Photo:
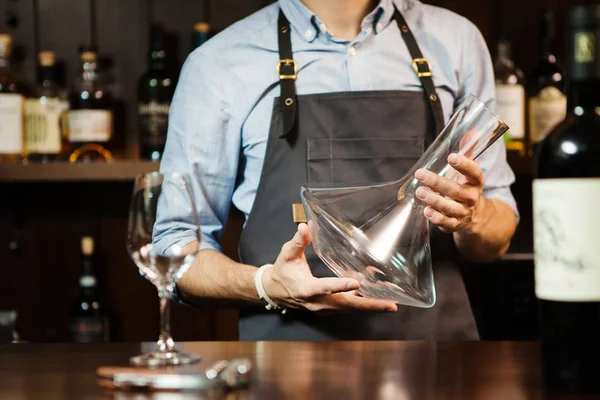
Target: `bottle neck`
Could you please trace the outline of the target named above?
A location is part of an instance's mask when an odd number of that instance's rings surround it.
[[[56,74],[55,67],[51,66],[40,66],[39,73],[38,84],[43,87],[49,87],[56,86]]]
[[[540,42],[539,54],[540,60],[547,61],[549,61],[551,58],[554,59],[554,57],[551,51],[552,47],[552,43],[553,41],[551,37],[547,35],[542,35]]]
[[[199,32],[197,31],[193,33],[193,39],[192,37],[193,45],[194,50],[209,40],[210,37],[209,32]]]
[[[97,62],[93,61],[94,62],[82,62],[79,74],[81,79],[86,82],[94,82],[98,80],[98,73]]]
[[[10,56],[7,54],[0,54],[0,72],[8,72],[10,69]]]
[[[598,108],[600,108],[600,98],[597,93],[600,93],[600,79],[591,79],[593,80],[577,81],[571,81],[569,85],[568,96],[568,110],[576,115],[595,113]]]
[[[166,54],[164,50],[156,50],[150,52],[148,59],[149,59],[149,68],[151,71],[160,72],[164,71],[166,68]]]

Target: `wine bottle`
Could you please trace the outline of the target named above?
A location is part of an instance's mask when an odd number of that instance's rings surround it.
[[[550,10],[544,10],[541,17],[540,34],[540,49],[537,67],[528,80],[529,84],[528,92],[529,96],[528,105],[529,109],[528,118],[529,125],[530,151],[540,141],[546,137],[552,128],[562,121],[566,117],[567,101],[565,93],[565,73],[564,69],[553,53],[552,49],[555,35],[554,16]]]
[[[11,68],[12,42],[13,44],[12,36],[5,34],[0,34],[0,162],[16,162],[21,161],[24,153],[23,136],[23,104],[26,92],[26,87],[14,77]]]
[[[74,85],[74,89],[70,97],[70,104],[71,108],[68,114],[68,138],[72,152],[70,156],[70,161],[98,161],[102,162],[111,160],[112,156],[108,150],[113,134],[113,113],[111,100],[108,91],[103,87],[95,49],[82,46],[80,53],[80,70]]]
[[[540,327],[544,383],[551,388],[574,393],[600,391],[600,380],[597,375],[597,363],[600,357],[600,253],[598,244],[600,235],[600,101],[600,6],[575,7],[569,15],[568,108],[566,119],[554,128],[536,149],[534,160],[533,204],[534,216],[535,278],[535,289],[540,305]]]
[[[499,110],[499,115],[510,128],[507,134],[511,140],[505,144],[508,150],[514,150],[519,151],[522,155],[525,151],[526,142],[525,125],[525,77],[522,71],[516,67],[511,54],[511,43],[505,39],[499,39],[497,46],[497,56],[494,65],[496,100]]]
[[[140,138],[141,158],[153,161],[159,161],[163,153],[167,135],[169,107],[173,96],[175,78],[168,67],[165,34],[162,28],[158,25],[152,25],[150,32],[150,46],[148,58],[148,71],[139,79],[138,94],[138,115]]]
[[[64,150],[63,136],[65,115],[69,107],[65,90],[57,82],[57,76],[55,64],[55,53],[48,51],[39,52],[38,84],[35,90],[34,96],[26,99],[24,106],[25,138],[27,158],[32,161],[48,162],[60,158]]]
[[[82,273],[79,280],[80,288],[80,292],[78,296],[72,303],[70,307],[70,326],[71,340],[74,342],[103,342],[109,340],[109,323],[108,319],[104,314],[104,310],[96,291],[96,281],[94,259],[94,240],[90,237],[83,237],[81,241],[82,259]]]
[[[210,24],[207,22],[199,22],[194,24],[193,28],[192,37],[192,51],[200,46],[210,39]]]

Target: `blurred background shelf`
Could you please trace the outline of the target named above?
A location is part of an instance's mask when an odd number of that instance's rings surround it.
[[[134,179],[137,174],[158,171],[159,167],[159,163],[146,161],[116,161],[111,163],[89,163],[71,164],[67,162],[41,164],[43,163],[15,164],[0,164],[0,182],[79,182],[92,181],[96,182],[101,181],[107,182],[130,181]]]
[[[507,151],[507,159],[509,164],[513,170],[516,175],[527,176],[531,176],[533,171],[533,161],[532,157],[528,156],[521,156],[518,152],[514,151]]]

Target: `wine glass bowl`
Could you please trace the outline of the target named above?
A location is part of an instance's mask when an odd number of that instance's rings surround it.
[[[184,354],[176,350],[169,328],[169,299],[175,288],[176,283],[187,271],[193,263],[200,247],[199,219],[195,206],[189,175],[181,173],[154,173],[137,175],[135,180],[129,214],[127,249],[132,259],[142,275],[156,286],[160,302],[160,335],[156,347],[152,352],[133,357],[130,361],[133,365],[146,366],[163,366],[189,364],[200,360],[200,356]],[[174,229],[178,221],[185,221],[186,230],[185,241]]]

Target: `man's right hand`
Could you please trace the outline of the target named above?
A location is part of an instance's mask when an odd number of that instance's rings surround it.
[[[297,232],[291,241],[285,243],[273,267],[266,270],[263,276],[263,286],[268,296],[280,307],[303,309],[316,312],[338,310],[358,310],[384,312],[396,312],[398,308],[394,301],[389,301],[365,298],[358,295],[359,281],[349,278],[317,278],[313,276],[307,263],[304,251],[311,242],[311,235],[310,228],[305,224],[299,224]]]

